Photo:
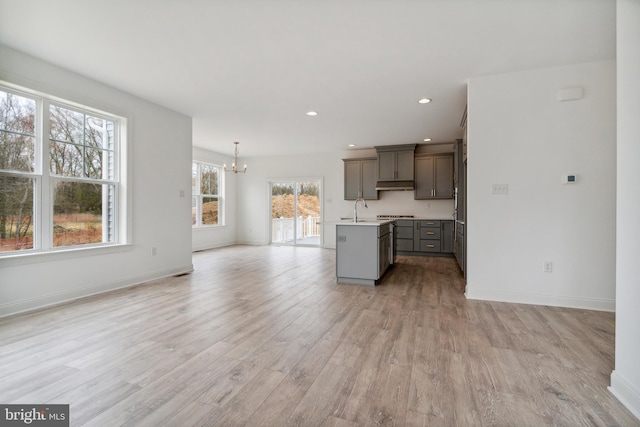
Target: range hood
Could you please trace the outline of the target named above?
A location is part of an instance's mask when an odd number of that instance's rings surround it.
[[[384,191],[414,191],[414,181],[378,181],[376,184],[375,190]]]
[[[377,174],[378,180],[376,183],[375,190],[380,191],[410,191],[414,190],[414,155],[416,144],[405,144],[403,145],[381,146],[375,146],[377,154]]]

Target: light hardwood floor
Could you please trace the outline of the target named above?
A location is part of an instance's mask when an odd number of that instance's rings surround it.
[[[463,295],[464,283],[453,259],[403,257],[376,288],[335,284],[335,251],[312,248],[235,246],[194,254],[195,272],[89,298],[64,305],[0,320],[0,403],[70,403],[72,426],[241,426],[377,426],[381,425],[508,426],[640,426],[640,422],[608,392],[609,377],[614,367],[614,313],[466,300]]]

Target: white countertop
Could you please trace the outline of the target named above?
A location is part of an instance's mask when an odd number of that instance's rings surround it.
[[[423,217],[401,218],[382,219],[374,218],[359,218],[357,223],[354,223],[352,218],[343,217],[339,219],[335,220],[331,220],[322,222],[321,224],[332,225],[334,224],[339,225],[361,225],[376,226],[393,222],[399,220],[427,220],[454,221],[453,217],[448,215],[444,216],[440,215],[435,216]]]
[[[454,220],[452,215],[437,215],[435,216],[422,217],[404,218],[396,218],[396,220],[449,220],[453,221]]]
[[[357,224],[351,219],[347,219],[336,221],[335,224],[340,225],[368,226],[379,226],[385,224],[391,223],[395,221],[395,219],[373,219],[363,218],[358,220]]]

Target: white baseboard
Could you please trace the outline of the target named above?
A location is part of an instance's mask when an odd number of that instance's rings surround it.
[[[142,275],[123,278],[114,282],[107,282],[88,287],[58,292],[10,302],[4,304],[0,304],[0,318],[62,304],[70,301],[115,290],[133,286],[150,281],[181,274],[189,273],[193,271],[193,264],[189,264],[184,266],[163,270],[159,270],[147,273]]]
[[[269,242],[261,241],[257,240],[249,241],[251,240],[248,240],[244,241],[239,241],[235,243],[239,245],[259,246],[264,246],[269,245]]]
[[[225,247],[236,245],[236,243],[234,242],[230,242],[228,243],[224,243],[213,245],[201,245],[192,247],[192,252],[196,252]]]
[[[479,290],[467,284],[465,295],[467,299],[481,300],[539,305],[585,309],[615,312],[615,299],[609,299],[584,298],[568,296],[555,295],[500,291],[483,289]]]
[[[631,384],[621,375],[614,370],[611,375],[611,385],[608,389],[624,406],[632,412],[634,416],[640,420],[640,391]]]

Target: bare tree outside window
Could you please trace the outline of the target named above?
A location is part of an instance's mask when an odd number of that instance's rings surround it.
[[[221,187],[221,170],[220,166],[197,162],[193,162],[192,171],[192,225],[197,226],[222,225],[222,221],[221,208],[222,204]]]
[[[35,161],[35,100],[7,92],[0,91],[0,171],[5,171],[0,176],[0,251],[23,249],[31,249],[33,245],[33,238],[34,180],[21,173],[33,172]]]
[[[49,111],[49,124],[50,171],[52,175],[71,178],[55,181],[53,206],[54,210],[53,246],[69,246],[83,244],[99,243],[104,241],[103,229],[104,217],[103,201],[106,196],[105,191],[112,191],[110,186],[74,180],[72,178],[84,178],[96,180],[112,179],[109,160],[112,156],[113,148],[112,138],[114,123],[110,121],[57,105],[51,104]]]
[[[115,242],[117,238],[116,224],[118,189],[116,141],[119,122],[81,108],[71,107],[10,89],[0,88],[0,253],[29,249],[48,249],[59,247]],[[53,212],[43,216],[48,222],[42,225],[42,218],[33,216],[37,205],[40,212]],[[49,165],[42,165],[42,153],[47,150]],[[48,135],[42,135],[42,128],[48,129]]]

